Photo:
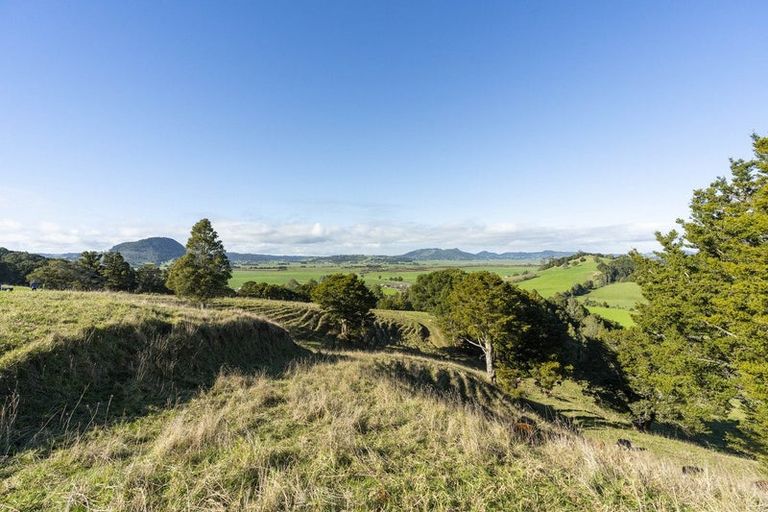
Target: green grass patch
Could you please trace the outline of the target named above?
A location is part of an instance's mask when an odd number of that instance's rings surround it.
[[[597,262],[594,257],[588,256],[586,260],[575,265],[570,265],[550,268],[543,271],[536,271],[537,276],[533,278],[517,283],[520,288],[528,290],[535,290],[544,297],[550,297],[556,293],[566,291],[576,284],[583,283],[594,278],[598,272],[597,269]]]
[[[632,317],[633,313],[630,311],[622,309],[611,308],[592,306],[587,306],[587,309],[592,313],[611,321],[616,322],[625,327],[631,327],[635,325],[635,321]]]
[[[613,283],[603,287],[594,290],[578,299],[583,300],[590,300],[602,303],[606,302],[609,307],[630,310],[634,308],[639,303],[644,301],[641,288],[637,283],[631,282],[623,282],[619,283]]]

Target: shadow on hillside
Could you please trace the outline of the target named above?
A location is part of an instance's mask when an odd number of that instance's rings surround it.
[[[422,364],[405,361],[393,361],[385,363],[378,363],[375,368],[381,374],[403,385],[410,391],[461,403],[478,409],[486,416],[499,422],[508,424],[521,423],[536,424],[534,419],[521,413],[527,409],[531,411],[541,418],[567,428],[571,426],[570,420],[553,408],[531,400],[514,398],[505,393],[497,387],[479,378],[461,371],[448,368],[429,367]]]
[[[220,373],[231,371],[245,372],[260,371],[276,377],[284,372],[290,363],[298,360],[321,361],[333,356],[319,357],[294,343],[286,331],[272,324],[245,318],[218,322],[173,324],[160,320],[150,320],[134,325],[120,325],[86,330],[80,336],[55,340],[49,350],[36,351],[3,369],[0,376],[0,455],[31,449],[48,450],[69,443],[93,428],[144,415],[162,408],[186,402],[202,390],[209,388]]]
[[[622,413],[628,412],[629,398],[632,394],[625,375],[617,358],[617,354],[601,341],[593,339],[587,339],[583,344],[578,342],[576,349],[571,351],[568,362],[573,368],[572,379],[586,384],[585,392],[593,397],[597,403]]]
[[[738,422],[734,420],[722,420],[704,423],[708,432],[692,434],[688,433],[679,427],[673,424],[659,422],[653,424],[650,433],[657,434],[669,438],[681,440],[721,452],[744,457],[745,453],[740,451],[729,444],[728,439],[731,438],[745,446],[749,446],[749,439],[740,431]]]

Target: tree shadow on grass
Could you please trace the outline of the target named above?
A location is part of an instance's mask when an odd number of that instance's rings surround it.
[[[376,372],[405,386],[409,391],[473,406],[482,412],[485,416],[500,422],[512,425],[522,423],[537,424],[533,418],[524,414],[526,409],[545,420],[566,427],[571,425],[570,420],[551,407],[530,400],[514,398],[497,387],[482,379],[457,369],[450,368],[430,367],[418,362],[402,360],[376,363]]]
[[[734,420],[707,421],[705,424],[706,431],[692,434],[671,423],[658,422],[653,424],[650,432],[656,434],[669,438],[680,440],[699,445],[717,451],[734,455],[742,456],[749,455],[735,448],[734,445],[729,443],[729,438],[745,446],[749,446],[749,440],[745,434],[740,431],[738,421]]]
[[[123,324],[86,330],[78,336],[54,340],[49,348],[39,349],[6,366],[0,373],[0,457],[33,448],[45,452],[73,441],[96,426],[102,426],[145,415],[163,408],[185,402],[212,385],[220,373],[229,371],[248,372],[258,371],[278,377],[296,360],[317,361],[326,360],[333,356],[320,357],[294,343],[286,331],[272,324],[249,318],[237,318],[224,321],[170,323],[164,320],[153,319],[130,325]]]

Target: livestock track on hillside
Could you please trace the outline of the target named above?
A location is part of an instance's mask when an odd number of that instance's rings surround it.
[[[337,343],[338,326],[320,307],[312,303],[308,303],[259,299],[232,298],[217,300],[213,306],[219,308],[236,308],[258,315],[287,329],[296,340],[303,341]],[[368,345],[383,347],[409,348],[428,353],[436,353],[444,346],[445,341],[431,316],[416,312],[374,311],[374,321],[366,336]]]

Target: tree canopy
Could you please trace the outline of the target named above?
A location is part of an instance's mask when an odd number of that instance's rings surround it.
[[[174,262],[169,271],[167,286],[179,296],[191,298],[202,305],[212,298],[229,293],[228,282],[231,277],[231,267],[222,243],[208,219],[202,219],[192,227],[191,234],[186,245],[186,253]]]
[[[731,178],[720,177],[709,186],[694,192],[689,220],[678,220],[682,231],[656,235],[662,249],[652,258],[635,257],[638,267],[636,277],[648,302],[639,306],[638,328],[629,334],[619,353],[641,398],[639,407],[692,430],[705,430],[707,422],[724,417],[736,397],[747,418],[740,424],[754,451],[766,453],[768,446],[768,313],[768,138],[754,137],[754,159],[731,161]]]
[[[290,301],[309,302],[311,298],[306,294],[292,290],[284,286],[262,282],[248,281],[241,286],[237,293],[239,296],[255,298],[262,298],[266,299]]]
[[[114,291],[134,291],[136,284],[136,273],[119,252],[107,252],[102,255],[100,273],[104,279],[104,284],[107,290]]]
[[[439,316],[446,314],[448,307],[448,298],[455,285],[468,275],[460,269],[450,268],[419,275],[414,283],[408,290],[408,300],[414,309],[433,313]]]
[[[355,332],[363,328],[371,319],[370,310],[376,306],[377,299],[361,278],[352,273],[348,274],[337,273],[326,276],[312,291],[312,299],[317,303],[336,321],[340,323],[342,337],[349,337]]]

